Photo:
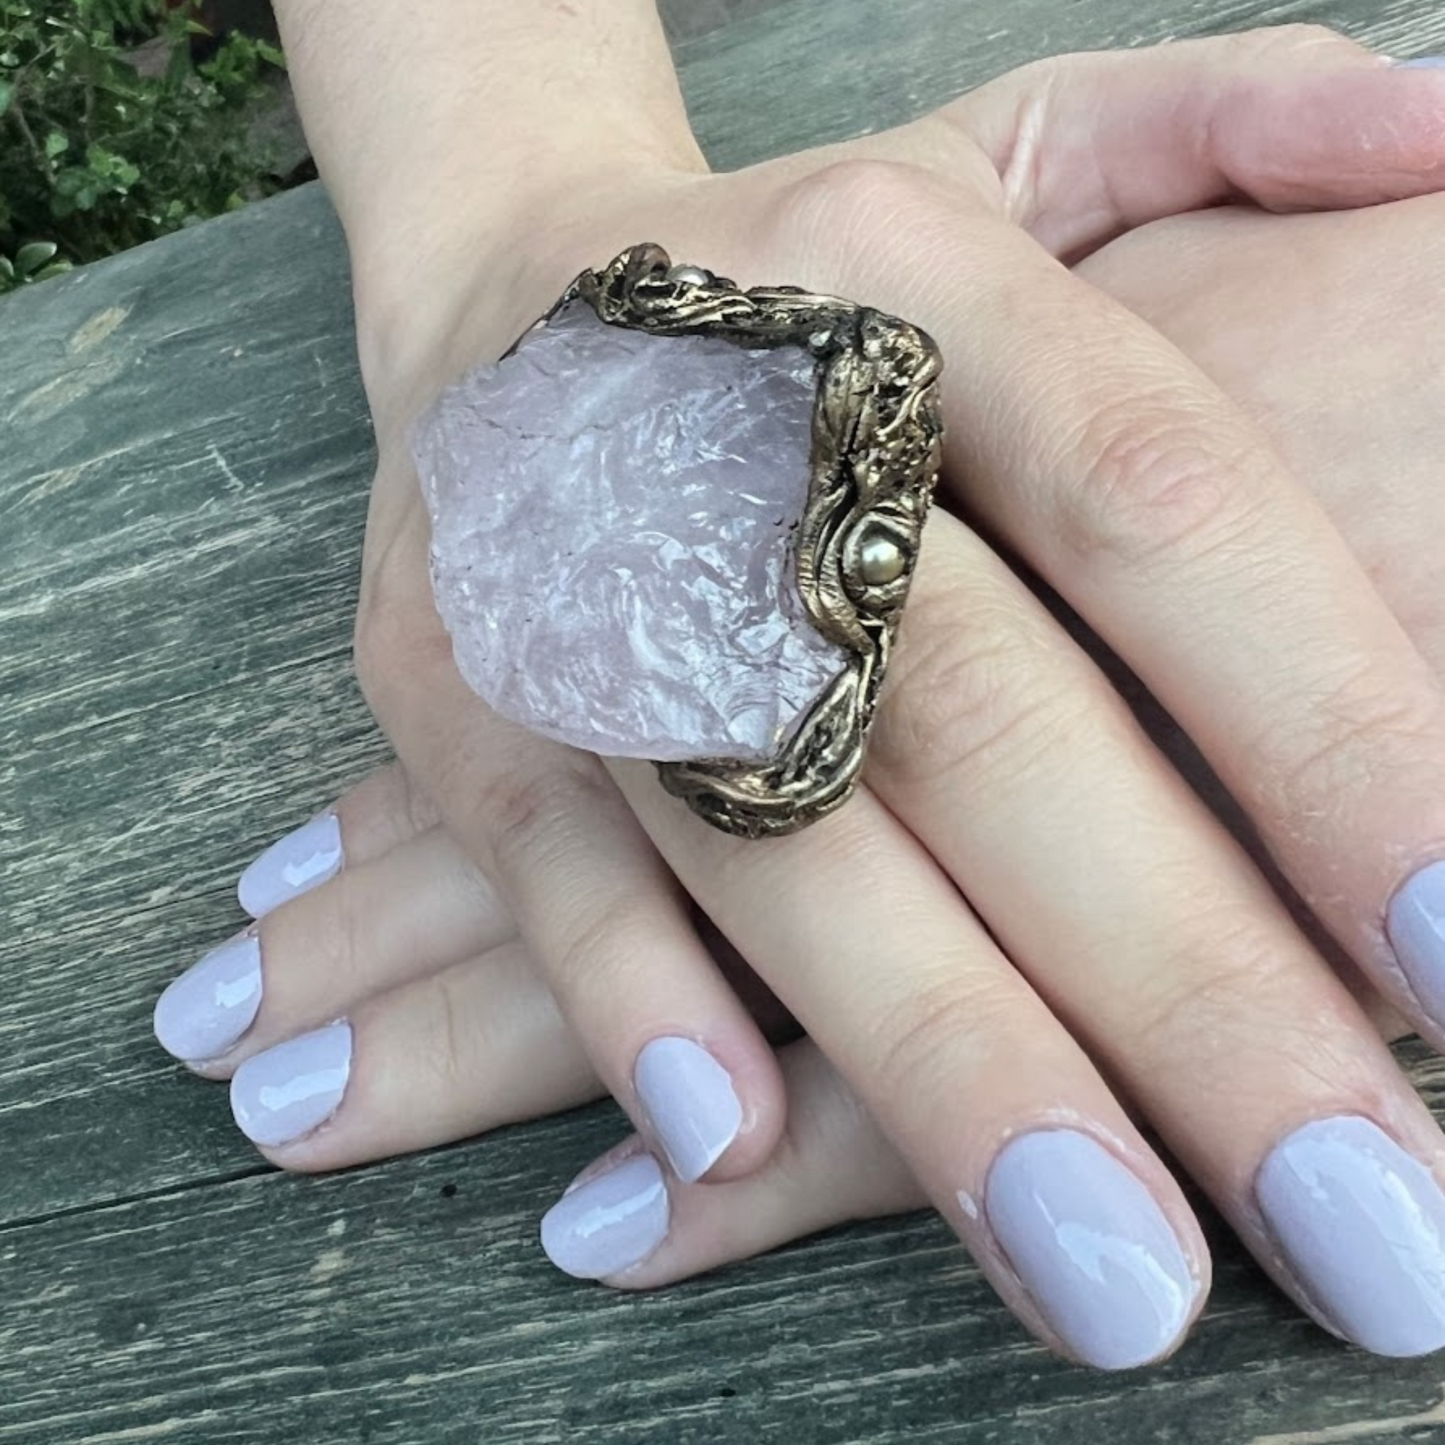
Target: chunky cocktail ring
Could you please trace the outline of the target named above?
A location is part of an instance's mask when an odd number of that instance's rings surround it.
[[[433,589],[463,678],[498,713],[540,734],[599,754],[653,759],[665,786],[711,824],[747,838],[790,833],[840,807],[855,786],[940,464],[939,351],[924,331],[865,306],[787,286],[747,289],[642,243],[595,271],[584,271],[497,364],[481,367],[445,390],[417,423],[413,449],[431,516]]]

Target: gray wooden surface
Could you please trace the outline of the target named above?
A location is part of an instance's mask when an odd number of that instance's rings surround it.
[[[534,1246],[535,1221],[572,1170],[617,1133],[616,1112],[601,1108],[328,1179],[291,1178],[269,1171],[232,1128],[223,1090],[196,1081],[159,1052],[148,1032],[152,1000],[174,973],[239,922],[231,888],[240,863],[384,755],[348,670],[348,639],[371,445],[353,357],[342,245],[323,196],[312,187],[0,303],[0,1425],[0,1445],[274,1442],[320,1445],[439,1445],[443,1442],[966,1442],[1154,1441],[1206,1445],[1445,1440],[1445,1363],[1384,1363],[1341,1348],[1293,1313],[1217,1229],[1218,1282],[1208,1315],[1170,1366],[1122,1379],[1056,1363],[1021,1333],[941,1226],[928,1217],[839,1231],[649,1298],[621,1296],[561,1279]],[[1423,0],[1297,4],[1023,0],[792,0],[676,29],[688,103],[713,159],[722,166],[895,122],[1033,55],[1305,18],[1332,22],[1393,53],[1445,52],[1445,17]],[[1445,1071],[1416,1045],[1403,1054],[1437,1109],[1445,1106]]]

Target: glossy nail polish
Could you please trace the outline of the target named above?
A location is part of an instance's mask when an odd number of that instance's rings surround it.
[[[635,1087],[651,1125],[679,1179],[689,1183],[702,1177],[735,1139],[742,1121],[742,1109],[728,1072],[701,1046],[680,1036],[653,1039],[638,1055],[634,1076]]]
[[[271,845],[244,870],[238,884],[238,897],[242,908],[254,918],[259,918],[293,898],[327,881],[340,870],[343,860],[339,823],[334,814],[327,812],[316,817]]]
[[[1445,860],[1425,866],[1413,875],[1390,900],[1386,916],[1386,930],[1399,965],[1425,1012],[1445,1028]]]
[[[1277,1144],[1261,1166],[1255,1188],[1258,1204],[1286,1265],[1307,1300],[1345,1337],[1380,1355],[1409,1357],[1445,1347],[1445,1195],[1429,1170],[1372,1122],[1359,1116],[1337,1116],[1306,1123]]]
[[[1019,1136],[1003,1148],[990,1170],[985,1191],[985,1217],[1011,1265],[1046,1321],[1079,1359],[1102,1369],[1122,1369],[1143,1364],[1165,1353],[1186,1329],[1199,1289],[1177,1237],[1150,1191],[1134,1173],[1094,1138],[1070,1129],[1043,1129]]]
[[[249,1058],[239,1066],[231,1082],[231,1105],[236,1124],[255,1143],[272,1148],[297,1141],[330,1118],[342,1102],[349,1078],[352,1048],[352,1030],[344,1020],[290,1039]]]
[[[666,1237],[669,1221],[669,1201],[661,1168],[650,1154],[638,1154],[566,1193],[543,1217],[540,1230],[542,1247],[554,1265],[575,1278],[596,1279],[616,1274],[642,1261],[656,1249]]]
[[[156,1004],[153,1021],[156,1038],[171,1055],[186,1062],[198,1062],[218,1057],[232,1047],[252,1025],[262,1000],[262,977],[259,939],[251,933],[244,933],[225,942],[189,968],[169,985]]]

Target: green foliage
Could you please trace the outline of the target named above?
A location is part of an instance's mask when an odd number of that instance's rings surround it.
[[[189,38],[202,30],[185,8],[172,8],[162,0],[0,0],[0,292],[235,208],[277,186],[241,119],[245,107],[261,93],[264,68],[284,64],[276,47],[244,35],[231,35],[200,65],[192,65]],[[134,53],[145,41],[145,63]]]
[[[71,263],[62,258],[57,258],[57,245],[53,242],[30,242],[20,247],[13,259],[0,253],[0,293],[31,282],[43,280],[71,269]]]

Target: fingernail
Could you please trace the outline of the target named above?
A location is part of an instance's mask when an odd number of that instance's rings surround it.
[[[1445,68],[1445,56],[1427,56],[1400,61],[1393,62],[1395,68],[1416,69],[1424,69]]]
[[[244,1061],[233,1076],[230,1094],[233,1114],[240,1129],[256,1144],[272,1147],[296,1141],[330,1118],[342,1101],[349,1077],[352,1048],[352,1030],[344,1020],[285,1041]]]
[[[623,1271],[648,1257],[666,1237],[669,1221],[669,1201],[661,1169],[654,1157],[645,1153],[631,1157],[617,1167],[566,1193],[541,1220],[541,1244],[551,1263],[575,1278],[598,1279]]]
[[[1308,1302],[1349,1340],[1376,1354],[1400,1357],[1417,1356],[1445,1346],[1445,1196],[1429,1171],[1373,1123],[1357,1116],[1340,1116],[1308,1122],[1275,1146],[1261,1167],[1255,1187],[1259,1205],[1286,1264]]]
[[[653,1040],[639,1052],[633,1080],[649,1121],[679,1179],[689,1183],[701,1178],[734,1140],[742,1122],[742,1109],[728,1073],[702,1046],[682,1037],[662,1037]]]
[[[1137,1176],[1098,1142],[1075,1130],[1034,1131],[1014,1139],[1000,1153],[989,1172],[984,1198],[988,1222],[1019,1278],[1051,1327],[1080,1360],[1103,1369],[1125,1369],[1157,1358],[1175,1343],[1188,1321],[1199,1289],[1179,1241],[1153,1196]]]
[[[1386,932],[1400,966],[1426,1013],[1445,1027],[1445,860],[1425,866],[1413,875],[1394,895],[1387,908]]]
[[[283,837],[269,847],[244,870],[238,884],[238,897],[242,908],[254,918],[259,918],[291,899],[325,882],[338,872],[343,862],[339,824],[335,814],[327,812],[318,816]]]
[[[225,942],[189,968],[165,989],[155,1007],[153,1024],[156,1038],[167,1051],[182,1061],[195,1062],[212,1059],[226,1052],[251,1027],[263,997],[259,938],[247,932]]]

